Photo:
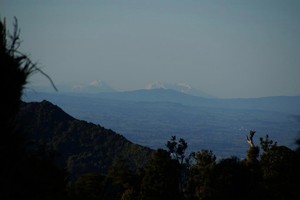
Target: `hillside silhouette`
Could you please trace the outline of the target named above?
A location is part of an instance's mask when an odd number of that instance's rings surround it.
[[[49,152],[56,153],[56,164],[61,168],[65,168],[70,175],[70,178],[73,180],[83,174],[90,172],[103,174],[107,174],[110,166],[119,160],[126,160],[130,166],[130,169],[134,171],[144,166],[146,162],[150,160],[152,150],[133,143],[129,141],[123,136],[101,126],[81,120],[76,119],[65,113],[62,109],[45,100],[41,102],[22,103],[18,117],[18,121],[19,127],[24,131],[24,135],[28,140],[25,142],[33,149],[38,149],[40,145],[45,145]]]

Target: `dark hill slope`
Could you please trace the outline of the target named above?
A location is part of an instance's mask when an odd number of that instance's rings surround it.
[[[90,172],[107,173],[109,168],[116,160],[120,159],[127,160],[133,171],[144,165],[150,157],[152,150],[133,143],[129,141],[124,137],[112,131],[98,125],[81,120],[78,120],[70,116],[57,106],[45,100],[41,102],[22,103],[21,109],[19,115],[20,125],[25,134],[28,143],[30,143],[32,148],[38,148],[38,146],[44,145],[58,153],[57,159],[57,164],[61,167],[65,167],[73,178],[85,173]]]

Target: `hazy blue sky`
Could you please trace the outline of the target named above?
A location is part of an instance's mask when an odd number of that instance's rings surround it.
[[[117,90],[130,90],[143,88],[149,83],[157,81],[169,83],[183,82],[217,97],[252,97],[280,95],[300,95],[300,0],[159,0],[64,0],[0,0],[0,18],[6,17],[8,28],[12,29],[13,16],[18,18],[21,31],[22,45],[22,51],[30,55],[31,59],[38,62],[39,66],[52,78],[59,88],[63,86],[86,85],[95,80],[101,80],[106,82]],[[32,85],[51,85],[42,75],[36,74],[31,78]]]

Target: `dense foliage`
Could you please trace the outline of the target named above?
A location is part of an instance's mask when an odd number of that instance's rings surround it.
[[[8,34],[6,27],[5,20],[0,20],[0,58],[1,76],[0,89],[3,94],[0,101],[1,111],[1,129],[0,152],[1,159],[0,172],[0,189],[1,199],[62,199],[65,195],[65,171],[56,167],[52,164],[51,159],[43,152],[31,152],[27,147],[23,139],[22,131],[16,124],[16,116],[19,111],[22,93],[30,75],[34,72],[38,71],[44,74],[27,56],[21,53],[18,49],[20,45],[19,30],[15,19],[14,30],[12,34]]]
[[[166,149],[151,150],[131,143],[121,136],[100,126],[75,119],[65,113],[58,107],[46,101],[39,103],[21,103],[20,99],[24,87],[30,74],[35,71],[41,71],[24,55],[17,50],[20,43],[17,25],[8,45],[5,25],[5,21],[0,22],[0,60],[2,73],[1,88],[6,94],[1,100],[1,130],[2,137],[0,145],[2,165],[0,165],[1,199],[57,199],[94,200],[98,199],[145,200],[160,199],[185,200],[246,199],[262,199],[266,200],[299,199],[300,161],[299,148],[295,151],[285,146],[280,146],[268,137],[261,138],[259,147],[252,142],[256,132],[251,130],[246,140],[250,146],[246,153],[247,157],[242,160],[233,156],[229,158],[218,160],[212,151],[204,149],[189,155],[185,155],[188,144],[183,138],[177,139],[174,135],[166,144]]]
[[[299,170],[300,164],[300,158],[298,153],[284,146],[279,146],[267,137],[261,139],[260,148],[254,148],[263,150],[257,157],[249,154],[258,154],[258,150],[253,150],[254,146],[250,146],[248,150],[248,157],[242,160],[233,156],[233,157],[217,160],[212,151],[206,150],[202,150],[189,157],[186,162],[182,162],[173,156],[174,147],[167,150],[159,149],[154,152],[151,161],[138,173],[132,173],[122,162],[115,165],[109,175],[100,182],[96,191],[102,193],[97,196],[97,199],[150,199],[186,199],[190,200],[203,199],[211,200],[216,199],[296,199],[300,198],[299,186],[300,174]],[[175,142],[172,147],[180,145],[183,140],[175,141],[176,137],[172,137],[166,146],[170,147],[169,142]],[[103,195],[114,190],[114,198],[109,198]],[[95,178],[91,177],[91,181]]]

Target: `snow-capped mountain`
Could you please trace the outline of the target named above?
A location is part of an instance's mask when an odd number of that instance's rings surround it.
[[[209,98],[213,98],[213,96],[206,93],[191,86],[190,84],[186,83],[176,83],[174,84],[158,82],[159,81],[151,83],[150,83],[146,85],[145,89],[170,89],[178,91],[183,93],[192,95],[197,96]]]
[[[75,92],[86,92],[90,93],[107,92],[114,92],[115,90],[105,82],[100,80],[95,80],[86,85],[75,85],[72,87],[72,91]]]

